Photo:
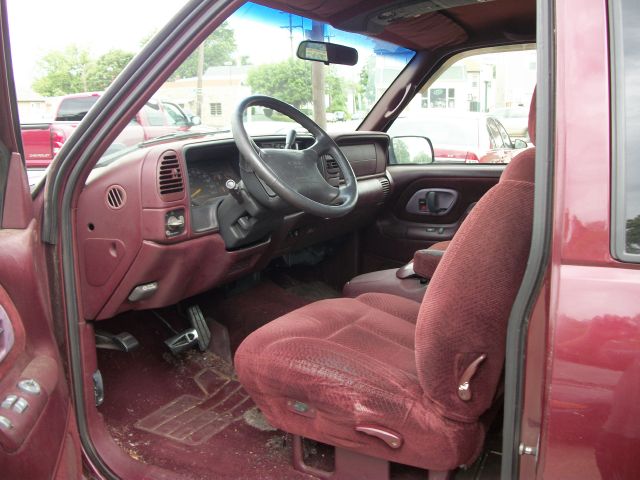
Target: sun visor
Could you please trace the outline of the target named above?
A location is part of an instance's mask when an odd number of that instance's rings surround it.
[[[481,3],[486,3],[493,0],[408,0],[410,1],[399,2],[377,8],[355,16],[336,26],[342,29],[359,33],[380,34],[386,30],[393,30],[393,26],[398,23],[415,20],[422,24],[425,15],[429,15],[439,11],[448,9]],[[437,17],[441,20],[444,17]]]

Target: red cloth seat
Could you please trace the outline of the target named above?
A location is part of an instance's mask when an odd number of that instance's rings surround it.
[[[492,405],[503,369],[507,320],[525,270],[530,246],[533,207],[534,149],[529,149],[512,160],[498,184],[486,193],[467,218],[446,251],[433,276],[422,304],[397,296],[377,293],[313,303],[277,319],[249,335],[236,351],[235,364],[240,381],[270,422],[284,431],[369,455],[433,470],[447,470],[473,462],[482,449],[485,431],[481,417]],[[394,447],[379,438],[356,430],[362,426],[374,427],[398,436],[401,445]],[[483,245],[482,255],[472,246]]]
[[[330,444],[361,451],[366,454],[404,463],[443,470],[474,459],[484,434],[481,424],[450,421],[435,412],[424,399],[417,376],[414,345],[415,324],[420,304],[401,297],[374,293],[363,295],[355,299],[347,298],[320,301],[292,312],[268,324],[246,339],[236,354],[236,369],[243,385],[272,424],[283,430]],[[382,426],[402,436],[403,446],[399,449],[392,449],[378,439],[355,431],[355,427],[364,425]],[[287,401],[302,402],[314,409],[313,417],[293,412]],[[425,448],[426,435],[428,431],[429,444],[436,448]]]

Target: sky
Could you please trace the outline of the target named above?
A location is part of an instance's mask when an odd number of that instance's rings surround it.
[[[135,52],[139,51],[141,40],[157,29],[165,25],[174,14],[185,4],[187,0],[109,0],[109,2],[96,2],[89,0],[57,0],[53,2],[44,2],[40,0],[7,0],[12,54],[16,84],[19,93],[28,89],[37,75],[37,62],[47,51],[62,49],[73,42],[89,49],[91,53],[97,56],[113,48],[118,48]]]

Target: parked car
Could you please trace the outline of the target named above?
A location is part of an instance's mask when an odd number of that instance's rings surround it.
[[[640,3],[636,0],[525,0],[408,2],[278,0],[277,7],[216,0],[194,0],[178,11],[104,93],[73,135],[64,143],[42,182],[30,193],[25,180],[4,0],[0,1],[0,475],[4,479],[107,480],[225,479],[508,480],[636,480],[640,471],[640,112]],[[528,122],[531,145],[505,164],[390,164],[388,128],[408,133],[397,116],[437,80],[461,82],[466,71],[446,67],[475,56],[468,82],[488,93],[506,82],[481,56],[509,55],[537,49],[537,84],[530,103]],[[167,83],[216,28],[237,45],[259,46],[257,59],[276,66],[276,74],[259,76],[261,89],[279,85],[269,96],[243,93],[227,122],[229,129],[214,134],[177,132],[104,156],[117,132]],[[282,98],[323,101],[314,67],[288,59],[293,52],[351,84],[350,101],[359,95],[372,105],[363,129],[331,135]],[[283,133],[252,136],[244,126],[244,114],[257,105],[297,120],[310,134]],[[437,101],[456,101],[457,92],[441,89]],[[211,96],[230,91],[227,83],[220,82]],[[464,138],[467,124],[450,125]],[[472,132],[484,130],[484,120],[472,123]],[[451,139],[454,146],[477,146]]]
[[[518,139],[513,141],[499,121],[495,117],[468,112],[464,113],[454,113],[443,110],[434,110],[425,113],[411,114],[397,119],[388,131],[390,135],[395,136],[415,135],[428,137],[433,144],[436,162],[453,163],[507,163],[523,149],[527,147],[526,143]]]
[[[513,138],[519,138],[528,139],[528,109],[522,105],[518,107],[504,108],[492,110],[489,114],[496,118],[504,127],[509,135]]]
[[[21,124],[21,133],[27,168],[46,168],[91,107],[97,102],[101,94],[96,92],[75,94],[62,97],[57,107],[52,123]],[[185,131],[200,123],[199,117],[188,116],[177,104],[165,101],[150,100],[140,111],[120,135],[113,145],[112,150],[123,148],[160,135],[178,131]]]

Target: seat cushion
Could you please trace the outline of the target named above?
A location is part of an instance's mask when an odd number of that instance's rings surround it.
[[[314,303],[290,313],[264,326],[245,339],[235,355],[236,370],[243,385],[271,423],[282,430],[362,453],[428,469],[447,470],[472,461],[479,452],[484,434],[482,425],[477,422],[455,422],[435,413],[423,396],[417,376],[414,346],[415,322],[420,304],[404,298],[383,294],[367,294],[356,298],[331,299]],[[356,431],[355,426],[377,426],[399,433],[403,440],[401,448],[393,449],[379,439]],[[291,406],[291,402],[301,402],[310,408],[305,412],[298,412]]]

